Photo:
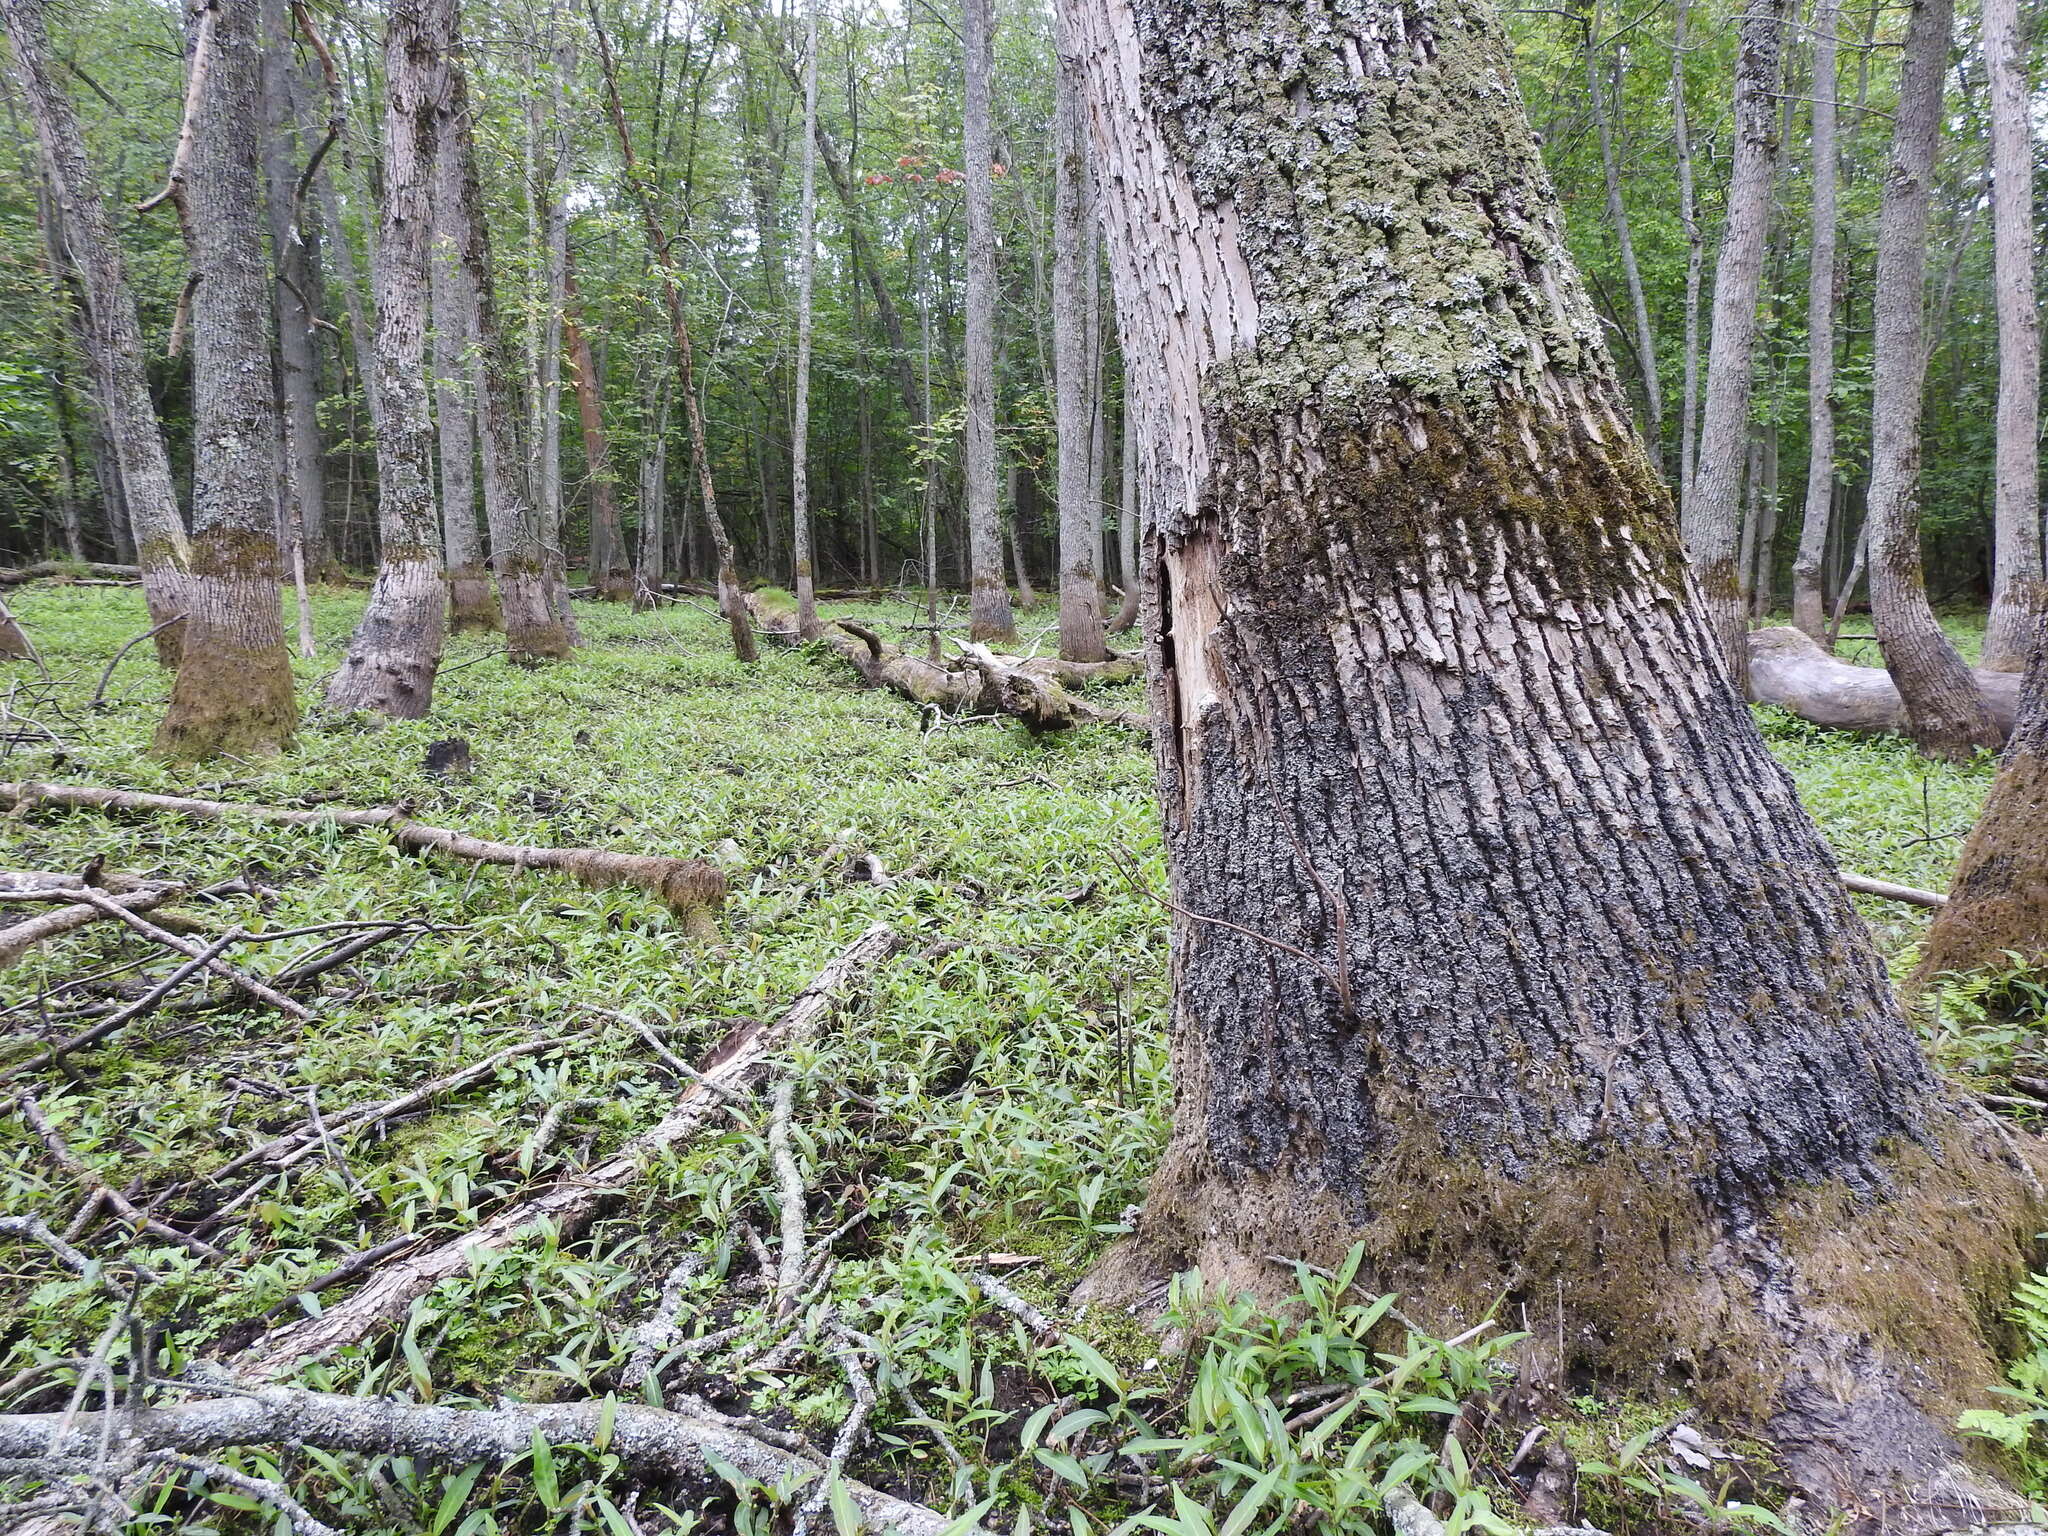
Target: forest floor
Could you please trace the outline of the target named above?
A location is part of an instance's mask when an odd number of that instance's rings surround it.
[[[13,663],[0,692],[57,739],[9,723],[0,776],[306,807],[403,805],[420,820],[510,842],[711,858],[730,880],[718,944],[696,945],[658,900],[544,873],[407,854],[381,833],[30,808],[6,830],[8,868],[76,872],[89,865],[201,886],[246,876],[261,892],[185,908],[200,933],[380,921],[414,925],[301,993],[309,1023],[254,1005],[153,1013],[57,1066],[21,1070],[113,968],[164,976],[176,958],[110,921],[38,947],[0,977],[0,1096],[30,1092],[76,1163],[175,1227],[205,1217],[209,1173],[318,1108],[327,1123],[521,1043],[549,1042],[378,1128],[344,1129],[207,1232],[220,1260],[99,1220],[73,1236],[92,1257],[149,1266],[135,1299],[163,1376],[349,1294],[306,1288],[350,1257],[410,1234],[440,1242],[607,1156],[664,1115],[696,1063],[739,1021],[769,1018],[874,923],[902,936],[838,1025],[777,1059],[758,1098],[656,1160],[573,1241],[539,1235],[416,1300],[403,1323],[302,1372],[304,1385],[453,1403],[688,1396],[826,1451],[873,1398],[846,1470],[870,1484],[1008,1532],[1028,1517],[1082,1534],[1143,1514],[1150,1529],[1238,1536],[1307,1510],[1325,1531],[1378,1531],[1385,1489],[1407,1483],[1462,1530],[1515,1530],[1514,1431],[1446,1445],[1446,1420],[1496,1369],[1498,1334],[1444,1344],[1383,1327],[1383,1310],[1308,1272],[1293,1320],[1183,1297],[1168,1335],[1065,1299],[1137,1200],[1166,1133],[1166,913],[1148,752],[1128,733],[1096,726],[1034,741],[1010,722],[929,725],[894,694],[861,691],[840,659],[772,648],[750,669],[725,653],[715,617],[688,603],[645,615],[579,602],[585,648],[558,668],[508,669],[490,636],[453,639],[428,721],[380,726],[310,717],[283,759],[173,772],[144,755],[169,685],[140,645],[89,705],[110,656],[146,626],[136,591],[37,584],[13,602],[60,687]],[[540,1446],[516,1467],[478,1471],[308,1450],[228,1453],[245,1472],[281,1476],[320,1517],[348,1532],[781,1530],[771,1491],[728,1468],[727,1486],[632,1489],[605,1451]],[[1846,868],[1942,890],[1991,770],[1928,764],[1902,742],[1827,735],[1780,716],[1765,728]],[[1738,1460],[1709,1471],[1656,1452],[1684,1407],[1584,1398],[1556,1429],[1579,1456],[1582,1513],[1613,1532],[1657,1530],[1671,1509],[1701,1529],[1776,1528]],[[97,1273],[73,1276],[34,1245],[0,1244],[0,1411],[62,1409],[83,1358],[124,1359]],[[0,1119],[0,1212],[69,1227],[86,1187],[19,1114]],[[245,1494],[195,1473],[151,1496],[181,1530],[267,1530]],[[1939,1058],[1995,1090],[2009,1079],[2014,1046],[1964,1007],[1933,1028]],[[317,596],[318,659],[300,663],[304,699],[341,655],[361,594]],[[802,1185],[803,1299],[775,1293],[792,1167]],[[235,963],[268,977],[335,940],[332,932],[236,946]],[[678,1332],[637,1387],[628,1363],[667,1282]],[[1924,914],[1861,900],[1888,953],[1908,952]],[[459,736],[472,748],[468,773],[430,773],[428,747]],[[771,1098],[788,1088],[788,1156],[778,1158]],[[860,610],[892,628],[918,618],[899,603]]]

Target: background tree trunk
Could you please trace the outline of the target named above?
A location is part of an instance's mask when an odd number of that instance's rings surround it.
[[[1673,33],[1672,92],[1675,173],[1679,192],[1679,216],[1687,247],[1684,311],[1684,347],[1678,477],[1679,501],[1682,524],[1690,501],[1696,467],[1699,400],[1699,338],[1705,241],[1698,214],[1685,78],[1685,63],[1689,46],[1689,0],[1677,0]]]
[[[1004,642],[1014,638],[1014,623],[1004,567],[997,501],[994,338],[996,289],[991,122],[994,12],[992,0],[963,0],[964,97],[963,118],[967,243],[965,273],[965,380],[964,471],[970,595],[970,637],[977,642]]]
[[[49,70],[41,0],[0,0],[17,74],[28,102],[57,202],[65,243],[76,263],[86,295],[92,368],[134,538],[144,593],[152,625],[164,625],[184,610],[183,584],[192,556],[166,448],[150,394],[140,328],[124,259],[87,158],[84,136],[68,98]],[[174,623],[159,629],[154,641],[161,664],[176,666],[186,628]]]
[[[1119,561],[1124,590],[1117,614],[1109,627],[1115,633],[1127,633],[1137,624],[1141,606],[1143,578],[1139,554],[1142,517],[1138,489],[1138,450],[1135,438],[1131,385],[1127,368],[1121,427],[1119,528]]]
[[[341,667],[329,683],[325,704],[337,713],[364,710],[403,720],[427,714],[442,650],[446,598],[433,477],[433,427],[424,380],[425,320],[428,300],[435,152],[449,104],[449,60],[456,28],[456,0],[391,0],[386,23],[385,196],[374,267],[376,298],[376,412],[380,564],[368,603]]]
[[[443,125],[452,139],[462,184],[453,212],[455,241],[468,278],[468,294],[474,305],[474,396],[478,410],[484,508],[510,662],[524,666],[568,656],[573,648],[574,635],[562,622],[549,590],[543,523],[518,430],[519,412],[512,342],[498,308],[488,224],[475,157],[466,71],[452,62],[450,70],[450,109]]]
[[[464,257],[464,137],[455,121],[457,105],[451,89],[451,106],[435,150],[435,232],[431,272],[433,348],[442,517],[452,631],[495,630],[503,624],[491,589],[477,517],[476,456],[476,383],[480,373],[477,343],[477,298]]]
[[[1599,44],[1600,10],[1597,1],[1585,17],[1584,56],[1587,92],[1599,144],[1609,224],[1614,237],[1629,299],[1634,333],[1634,346],[1645,407],[1645,434],[1651,446],[1653,458],[1661,458],[1666,449],[1663,440],[1663,404],[1658,373],[1655,339],[1622,188],[1622,180],[1615,141],[1615,127],[1600,76]]]
[[[1095,424],[1085,385],[1097,363],[1087,344],[1086,309],[1093,289],[1086,276],[1095,251],[1087,231],[1094,218],[1094,195],[1082,120],[1078,66],[1061,20],[1055,68],[1055,203],[1053,227],[1052,308],[1058,479],[1059,553],[1059,639],[1061,656],[1069,661],[1096,662],[1106,658],[1100,573],[1101,515],[1091,453]]]
[[[1131,1240],[1090,1280],[1091,1295],[1140,1297],[1191,1261],[1214,1286],[1272,1292],[1275,1254],[1331,1261],[1364,1242],[1362,1285],[1411,1297],[1427,1327],[1463,1327],[1511,1295],[1531,1323],[1525,1371],[1549,1383],[1580,1367],[1648,1380],[1680,1361],[1699,1400],[1734,1420],[1759,1415],[1793,1484],[1856,1532],[1936,1529],[1965,1502],[1950,1409],[1922,1392],[1921,1364],[1973,1389],[2000,1377],[1978,1319],[1994,1316],[2039,1224],[2028,1181],[1934,1080],[1814,829],[1718,662],[1719,637],[1692,596],[1666,493],[1640,445],[1559,228],[1490,4],[1451,0],[1426,12],[1375,0],[1344,12],[1097,0],[1077,6],[1123,329],[1141,402],[1141,475],[1152,499],[1150,677],[1174,921],[1174,1133]],[[1902,1320],[1892,1292],[1909,1283],[1922,1301]],[[1355,302],[1361,269],[1387,299]]]
[[[1994,224],[1994,282],[1998,314],[1999,360],[1995,495],[1995,581],[1981,664],[1992,670],[2019,671],[2048,643],[2048,574],[2044,574],[2042,512],[2039,491],[2039,404],[2040,344],[2033,254],[2034,220],[2029,95],[2017,0],[1985,0],[1982,16],[1983,47],[1989,80]]]
[[[1812,19],[1813,36],[1811,241],[1808,290],[1808,388],[1809,462],[1800,539],[1794,565],[1793,624],[1817,642],[1824,640],[1826,624],[1823,572],[1834,494],[1834,418],[1833,377],[1835,338],[1836,238],[1836,117],[1838,0],[1817,0]]]
[[[1941,972],[2005,968],[2015,963],[2033,967],[2048,966],[2048,647],[2036,647],[2024,677],[2016,724],[1986,804],[1963,849],[1946,906],[1938,912],[1924,943],[1916,983],[1924,986]]]
[[[1748,442],[1754,347],[1767,232],[1778,151],[1777,104],[1786,0],[1760,0],[1743,14],[1735,86],[1736,138],[1727,198],[1727,220],[1716,270],[1699,454],[1682,529],[1698,585],[1732,678],[1740,689],[1746,680],[1746,614],[1742,602],[1739,551],[1743,465]]]
[[[604,425],[598,372],[589,342],[573,313],[577,293],[572,278],[563,289],[569,306],[562,318],[566,351],[572,371],[583,441],[588,485],[591,555],[588,576],[599,597],[607,601],[626,602],[632,598],[632,576],[626,559],[608,436]]]
[[[1912,0],[1879,225],[1874,298],[1872,445],[1867,525],[1870,539],[1868,562],[1873,621],[1888,667],[1898,685],[1915,741],[1932,756],[1961,757],[1999,742],[1998,733],[1969,677],[1969,669],[1940,627],[1926,594],[1919,522],[1919,477],[1927,347],[1924,313],[1928,215],[1950,34],[1951,0]]]
[[[275,388],[270,362],[272,280],[265,258],[259,169],[259,33],[256,0],[194,0],[187,8],[188,55],[190,69],[203,69],[189,165],[179,202],[196,283],[191,303],[194,433],[193,529],[190,574],[181,593],[183,646],[169,707],[155,735],[155,751],[177,761],[268,754],[289,745],[299,716],[282,624],[274,492],[278,451]]]
[[[818,110],[818,58],[819,38],[817,0],[807,0],[803,81],[804,116],[801,172],[798,295],[797,300],[798,333],[794,383],[792,449],[792,545],[798,633],[807,638],[818,631],[813,570],[809,488],[810,400],[816,243],[816,145]]]

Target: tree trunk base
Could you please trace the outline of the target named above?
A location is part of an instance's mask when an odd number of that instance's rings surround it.
[[[567,658],[574,650],[574,640],[565,626],[558,619],[551,604],[546,578],[537,570],[500,575],[499,588],[509,661],[514,665],[533,666]]]
[[[1960,1105],[1941,1134],[1896,1156],[1874,1190],[1836,1184],[1744,1198],[1736,1210],[1702,1193],[1700,1174],[1673,1156],[1616,1151],[1612,1161],[1588,1161],[1584,1148],[1521,1180],[1440,1159],[1394,1158],[1356,1206],[1279,1172],[1230,1180],[1205,1165],[1199,1138],[1176,1139],[1151,1187],[1136,1230],[1083,1281],[1073,1298],[1157,1314],[1174,1274],[1194,1269],[1209,1290],[1246,1293],[1274,1305],[1291,1296],[1293,1259],[1334,1267],[1361,1241],[1368,1256],[1357,1289],[1398,1292],[1409,1316],[1446,1338],[1499,1308],[1530,1333],[1519,1352],[1522,1389],[1558,1403],[1588,1377],[1630,1392],[1681,1391],[1717,1424],[1764,1439],[1776,1450],[1787,1490],[1842,1522],[1836,1536],[1932,1536],[1989,1519],[2023,1517],[2026,1506],[1952,1430],[1958,1410],[1986,1404],[2002,1379],[2000,1322],[2013,1285],[2038,1263],[2048,1152]]]
[[[368,604],[342,666],[327,686],[326,707],[337,715],[361,711],[396,719],[421,719],[429,712],[440,655],[446,594],[437,560],[407,559],[387,562],[380,570]]]
[[[1885,668],[1855,666],[1827,654],[1815,641],[1794,627],[1779,626],[1751,631],[1748,637],[1750,665],[1750,696],[1753,701],[1780,707],[1816,725],[1870,734],[1908,734],[1908,718],[1898,688]],[[2015,674],[1978,670],[1973,675],[1980,693],[2001,733],[2009,736],[2017,714],[2020,679]]]
[[[452,633],[497,631],[503,627],[498,601],[492,592],[487,571],[479,565],[453,567],[448,574],[449,627]]]
[[[284,644],[275,571],[271,569],[249,574],[189,574],[182,585],[184,621],[172,628],[183,632],[184,647],[166,714],[155,734],[152,751],[171,762],[190,763],[221,756],[260,757],[276,754],[292,744],[299,715],[290,663]]]

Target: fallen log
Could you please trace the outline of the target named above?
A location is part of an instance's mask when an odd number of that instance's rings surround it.
[[[665,1118],[605,1161],[547,1189],[469,1232],[378,1271],[358,1290],[317,1317],[301,1320],[260,1338],[233,1361],[236,1374],[249,1381],[274,1381],[308,1362],[360,1341],[379,1325],[402,1318],[410,1304],[443,1279],[469,1272],[478,1256],[507,1249],[544,1223],[563,1238],[581,1230],[609,1197],[636,1181],[656,1157],[690,1139],[719,1112],[731,1094],[751,1088],[765,1075],[771,1054],[818,1033],[846,1000],[899,945],[899,937],[885,925],[874,925],[830,962],[775,1021],[745,1025],[726,1038],[697,1067],[703,1077],[687,1086]]]
[[[229,821],[239,819],[295,826],[385,830],[403,847],[466,861],[567,873],[589,887],[628,886],[652,895],[680,914],[691,937],[707,940],[717,937],[712,915],[722,904],[727,886],[722,871],[709,861],[589,849],[515,845],[476,838],[457,831],[416,822],[401,808],[299,810],[242,802],[220,802],[86,786],[0,782],[0,801],[10,802],[17,813],[41,802],[76,809],[184,816],[198,820]]]
[[[1910,887],[1856,874],[1845,870],[1840,872],[1840,878],[1844,886],[1850,891],[1902,903],[1936,910],[1947,905],[1948,897],[1943,893]]]
[[[113,1413],[0,1414],[0,1458],[16,1475],[40,1462],[53,1482],[72,1470],[95,1467],[107,1449],[130,1463],[160,1453],[206,1453],[230,1447],[287,1444],[368,1455],[398,1455],[450,1470],[481,1462],[503,1468],[531,1454],[537,1441],[555,1448],[599,1444],[629,1472],[650,1480],[716,1478],[715,1463],[723,1463],[770,1487],[816,1483],[827,1467],[814,1457],[774,1446],[713,1418],[613,1400],[461,1408],[273,1387],[170,1406],[157,1405]],[[865,1522],[880,1531],[909,1536],[987,1536],[981,1527],[949,1520],[948,1516],[842,1476],[839,1484]]]
[[[151,883],[113,896],[100,895],[97,902],[78,899],[84,886],[49,890],[47,894],[32,894],[17,887],[0,893],[0,900],[60,900],[66,903],[53,911],[0,928],[0,970],[19,963],[34,946],[114,915],[106,909],[109,905],[133,914],[152,910],[183,894],[186,888],[176,882]]]
[[[1869,734],[1904,734],[1906,726],[1905,710],[1897,688],[1885,668],[1856,666],[1830,655],[1804,633],[1787,625],[1751,630],[1748,639],[1752,700],[1784,709],[1818,726]],[[2017,712],[2020,675],[1979,670],[1972,674],[2001,732],[2010,735]]]
[[[41,561],[21,568],[0,568],[0,587],[20,585],[43,579],[68,580],[96,579],[102,581],[132,582],[140,579],[139,567],[131,565],[79,562]]]

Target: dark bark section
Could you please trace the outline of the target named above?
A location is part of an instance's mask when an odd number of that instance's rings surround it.
[[[169,706],[155,737],[155,751],[174,760],[270,753],[290,743],[299,716],[282,624],[274,495],[277,459],[277,415],[269,347],[271,277],[265,258],[258,153],[258,18],[255,0],[198,0],[186,12],[191,48],[211,40],[180,206],[195,277],[190,320],[194,401],[193,527],[190,572],[182,595],[182,652]]]
[[[1949,900],[1927,935],[1917,979],[1922,984],[1940,972],[2004,967],[2016,963],[2038,968],[2048,967],[2048,646],[2033,652],[2021,693],[2019,716],[1986,804],[1961,853]]]

